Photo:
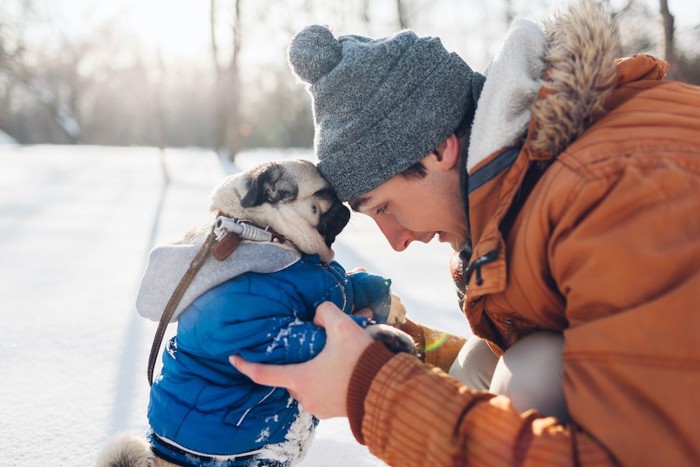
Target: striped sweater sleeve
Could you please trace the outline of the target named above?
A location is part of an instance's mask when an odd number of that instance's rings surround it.
[[[472,391],[437,368],[423,363],[415,357],[405,354],[393,355],[380,344],[375,343],[365,351],[352,376],[348,393],[348,414],[351,426],[359,441],[367,445],[371,452],[394,467],[407,466],[451,466],[472,465],[497,466],[530,465],[614,465],[606,450],[576,426],[564,426],[551,417],[541,417],[533,411],[520,414],[513,408],[508,398],[487,393]]]

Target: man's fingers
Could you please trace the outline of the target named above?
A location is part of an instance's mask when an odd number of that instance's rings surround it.
[[[314,321],[317,325],[326,329],[326,344],[322,351],[312,359],[304,363],[285,365],[273,365],[248,362],[239,355],[228,357],[232,365],[255,382],[262,385],[286,388],[293,397],[308,411],[320,418],[327,418],[347,415],[347,389],[351,375],[361,354],[372,342],[370,335],[355,322],[350,316],[345,314],[331,302],[324,302],[317,307]]]
[[[314,323],[326,330],[328,341],[335,340],[340,338],[349,340],[359,345],[361,339],[365,338],[370,341],[371,339],[362,328],[358,326],[350,316],[342,312],[336,305],[331,302],[323,302],[317,307],[314,319]]]
[[[327,329],[329,325],[338,319],[345,317],[344,313],[333,303],[328,301],[322,303],[317,307],[316,312],[314,319],[314,323],[318,326],[322,327]]]
[[[349,271],[348,274],[351,274],[359,272],[367,272],[365,268],[363,267],[356,267]]]
[[[257,383],[262,385],[288,388],[285,384],[291,380],[290,376],[295,370],[296,365],[274,365],[253,363],[245,360],[239,356],[235,355],[229,357],[229,361],[234,367]]]
[[[353,313],[354,316],[358,316],[365,317],[370,319],[374,319],[374,314],[371,308],[364,308],[360,310]]]
[[[350,316],[344,313],[332,302],[323,302],[317,307],[314,322],[318,326],[323,327],[328,335],[340,332],[343,332],[349,328],[351,330],[361,330],[350,317]]]

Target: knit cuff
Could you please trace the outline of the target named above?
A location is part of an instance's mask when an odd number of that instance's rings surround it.
[[[347,397],[347,413],[350,426],[352,432],[357,441],[361,444],[365,444],[362,434],[362,424],[364,416],[364,403],[372,382],[379,371],[395,354],[388,350],[384,344],[378,341],[376,341],[367,347],[360,357],[354,369],[349,382]]]

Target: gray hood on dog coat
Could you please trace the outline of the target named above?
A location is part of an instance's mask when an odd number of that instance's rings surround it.
[[[208,290],[230,279],[247,272],[266,273],[276,272],[286,268],[298,261],[302,257],[299,253],[273,243],[264,243],[243,241],[235,251],[225,261],[218,261],[212,255],[207,259],[184,294],[170,322],[176,322],[179,314],[199,296]],[[146,269],[140,283],[136,301],[136,308],[140,315],[154,321],[159,321],[171,296],[200,248],[202,244],[172,244],[156,246],[150,253]]]

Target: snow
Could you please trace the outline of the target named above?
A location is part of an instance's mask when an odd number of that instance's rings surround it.
[[[79,146],[36,146],[0,145],[0,318],[3,325],[3,338],[0,342],[0,399],[3,422],[0,426],[0,458],[3,466],[93,466],[99,449],[110,436],[123,431],[145,435],[148,392],[145,369],[156,324],[136,314],[134,300],[147,255],[154,244],[177,241],[188,228],[208,222],[208,192],[228,173],[215,153],[199,149],[173,150]],[[336,243],[336,259],[348,269],[360,266],[391,279],[413,319],[458,334],[469,335],[468,325],[458,309],[447,267],[449,248],[441,244],[415,245],[402,254],[394,253],[371,221],[355,215]],[[311,450],[300,466],[365,466],[384,465],[353,439],[346,419],[321,420]],[[242,169],[265,160],[290,156],[309,157],[308,152],[259,151],[241,155],[236,164]]]
[[[305,452],[313,441],[314,437],[314,418],[309,412],[301,412],[289,429],[283,442],[276,444],[269,444],[262,448],[260,456],[262,459],[282,462],[291,459],[293,464],[298,465],[300,464],[299,460],[303,458]],[[269,429],[265,428],[261,434],[261,438],[266,439],[269,435]],[[289,404],[293,403],[293,399],[290,398]]]
[[[6,133],[4,131],[0,130],[0,145],[10,145],[17,144],[16,140]]]

